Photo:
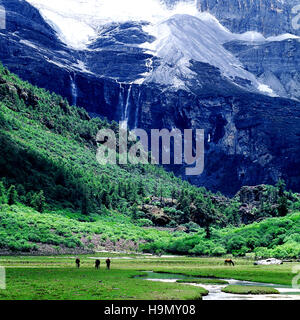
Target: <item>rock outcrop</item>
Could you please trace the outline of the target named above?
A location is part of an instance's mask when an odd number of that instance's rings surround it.
[[[147,218],[151,220],[155,225],[160,226],[164,226],[168,225],[171,221],[171,218],[167,215],[164,213],[163,209],[160,208],[154,205],[143,205],[141,209],[145,214]]]
[[[278,93],[282,97],[300,100],[300,42],[296,39],[288,39],[281,41],[259,42],[255,42],[242,43],[238,41],[231,42],[224,44],[225,48],[235,54],[247,69],[249,71],[257,76],[262,82],[270,87],[273,91]]]
[[[198,6],[201,11],[208,11],[215,15],[224,26],[228,27],[231,31],[239,33],[250,31],[257,31],[262,33],[266,36],[276,35],[284,33],[296,33],[300,36],[300,30],[295,30],[292,24],[292,20],[296,15],[292,10],[293,7],[299,4],[299,0],[288,0],[284,1],[280,0],[224,0],[220,1],[216,0],[198,0]]]

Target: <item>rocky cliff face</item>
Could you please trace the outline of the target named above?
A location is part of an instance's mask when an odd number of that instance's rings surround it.
[[[203,86],[203,90],[197,89],[190,93],[184,91],[160,95],[158,89],[146,87],[142,89],[143,104],[140,108],[139,120],[143,127],[153,127],[201,128],[205,129],[206,137],[205,171],[201,176],[189,178],[193,182],[207,187],[212,190],[220,190],[227,194],[234,194],[242,185],[252,185],[260,183],[274,184],[281,177],[289,181],[289,186],[294,189],[298,189],[299,173],[298,169],[299,163],[298,156],[300,151],[298,145],[294,142],[299,140],[299,103],[285,99],[260,96],[236,89],[231,84],[214,79],[217,70],[207,65],[201,65],[201,73],[206,67],[206,72],[214,85],[214,90],[210,89],[211,85]],[[173,168],[178,173],[183,173],[182,168]],[[159,107],[163,105],[163,109]]]
[[[273,91],[278,93],[280,96],[298,100],[300,100],[300,42],[295,39],[288,39],[281,41],[277,41],[265,43],[254,42],[242,43],[238,41],[231,42],[224,44],[225,48],[234,53],[247,69],[249,71],[257,76],[264,83],[270,87]]]
[[[262,33],[266,36],[278,35],[285,33],[291,33],[300,35],[300,30],[295,30],[292,24],[292,20],[296,15],[292,10],[293,7],[300,4],[297,0],[288,0],[284,1],[280,0],[221,0],[198,0],[198,6],[201,11],[208,11],[217,17],[222,24],[234,32],[240,33],[248,31],[257,31]]]
[[[111,21],[97,26],[94,37],[84,47],[76,48],[63,41],[57,26],[45,19],[37,9],[24,0],[1,0],[6,9],[7,28],[0,31],[0,60],[13,72],[32,83],[62,95],[72,103],[85,108],[93,115],[104,116],[111,120],[127,120],[130,128],[140,127],[149,130],[153,128],[205,129],[205,172],[199,177],[184,177],[199,185],[203,185],[214,191],[219,190],[227,194],[234,194],[241,186],[266,183],[275,183],[280,177],[286,179],[289,188],[300,191],[299,141],[300,133],[300,103],[286,98],[299,99],[299,43],[297,39],[278,39],[268,40],[261,36],[258,42],[249,41],[249,35],[238,36],[223,28],[215,18],[205,14],[198,17],[194,14],[175,15],[156,25],[146,21]],[[198,1],[198,9],[211,11],[226,25],[236,32],[243,32],[254,28],[268,35],[272,34],[269,26],[275,17],[288,32],[289,15],[280,12],[283,8],[280,1]],[[256,10],[264,9],[259,17],[265,14],[267,23],[258,19],[257,11],[251,11],[256,2]],[[185,168],[174,166],[172,170],[182,176]],[[251,18],[243,24],[236,19],[243,20],[249,14]],[[173,8],[176,2],[169,1],[168,6]],[[273,36],[280,33],[276,26]],[[257,41],[257,34],[251,34],[250,40],[255,36]]]

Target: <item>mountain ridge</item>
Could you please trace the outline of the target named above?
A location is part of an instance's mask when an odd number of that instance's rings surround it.
[[[205,129],[206,166],[204,175],[189,180],[195,184],[231,195],[235,194],[241,186],[265,183],[274,185],[280,177],[286,180],[289,188],[298,191],[300,187],[297,157],[298,134],[297,129],[298,125],[299,93],[297,89],[299,85],[297,48],[299,41],[294,38],[267,39],[253,33],[236,36],[245,38],[232,38],[233,33],[223,28],[222,34],[230,35],[223,45],[223,40],[211,52],[218,51],[220,47],[230,58],[226,65],[241,62],[237,67],[247,74],[252,74],[251,79],[236,76],[233,79],[216,67],[205,62],[195,60],[193,55],[183,55],[183,64],[178,66],[170,60],[153,54],[146,48],[141,47],[145,42],[154,43],[155,39],[153,34],[145,32],[149,26],[146,22],[138,23],[133,21],[125,23],[114,22],[99,30],[101,36],[86,50],[75,50],[62,43],[48,23],[43,18],[38,10],[25,1],[2,0],[2,5],[7,7],[7,16],[8,28],[0,32],[0,59],[10,70],[29,82],[57,93],[68,99],[69,103],[83,107],[93,116],[105,117],[112,121],[128,120],[128,125],[131,129],[138,126],[147,130],[155,128]],[[179,90],[167,84],[162,84],[149,81],[133,83],[142,77],[150,77],[158,71],[159,77],[176,80],[181,86]],[[217,20],[209,20],[201,23],[212,34],[220,31]],[[177,50],[181,54],[185,51],[184,32],[180,39],[180,45],[171,46],[173,53]],[[255,91],[251,82],[253,78],[260,82],[265,92]],[[174,167],[174,171],[185,179],[182,168]],[[267,96],[273,91],[286,99]],[[269,50],[268,63],[263,60],[265,50]],[[196,48],[204,41],[205,37],[201,34]],[[179,67],[193,76],[186,76]],[[41,26],[41,33],[36,25],[37,21]],[[173,45],[168,41],[163,45]],[[212,64],[216,63],[217,59],[212,59]],[[232,183],[226,183],[229,177]]]

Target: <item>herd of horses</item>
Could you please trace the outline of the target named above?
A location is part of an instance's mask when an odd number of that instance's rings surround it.
[[[99,259],[96,259],[95,262],[95,267],[97,270],[100,269],[100,265],[101,263]],[[110,269],[111,261],[108,257],[108,259],[106,259],[106,267],[109,271]],[[78,268],[80,268],[80,260],[78,257],[75,261],[77,269]]]
[[[235,266],[235,264],[232,259],[226,259],[224,263],[226,265]],[[96,259],[95,262],[95,267],[97,270],[100,269],[100,265],[101,263],[99,259]],[[108,257],[108,259],[106,259],[106,266],[109,271],[110,269],[111,261]],[[80,269],[80,260],[78,257],[75,262],[78,269],[79,267]]]

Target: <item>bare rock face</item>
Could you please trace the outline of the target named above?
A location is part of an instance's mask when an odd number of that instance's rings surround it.
[[[255,262],[254,265],[279,265],[283,264],[283,261],[278,259],[272,258],[265,260],[260,260]]]
[[[251,223],[255,221],[259,221],[263,217],[260,217],[260,209],[265,205],[263,204],[268,204],[270,212],[276,212],[278,205],[278,190],[274,187],[266,185],[258,185],[256,186],[243,186],[240,190],[236,195],[235,198],[241,205],[239,209],[239,214],[243,223],[246,224]]]
[[[240,202],[246,204],[255,203],[259,204],[261,201],[265,199],[265,194],[267,190],[267,186],[263,185],[258,185],[260,186],[246,186],[242,187],[240,191],[238,192],[236,196],[238,197]]]
[[[143,205],[141,209],[146,215],[148,219],[150,219],[156,225],[160,226],[164,226],[168,225],[171,221],[171,218],[167,215],[164,213],[163,209],[160,208],[154,205]]]
[[[292,20],[294,16],[291,9],[300,2],[297,0],[288,0],[284,1],[280,0],[224,0],[220,1],[214,0],[198,0],[198,6],[201,11],[208,11],[215,15],[219,19],[221,23],[234,32],[240,33],[255,30],[261,32],[266,36],[285,33],[294,33],[295,31],[292,25]]]
[[[238,41],[229,42],[224,45],[226,49],[232,52],[243,64],[249,71],[257,76],[261,81],[283,97],[300,100],[300,42],[296,39],[287,39],[283,41],[273,41],[261,43],[257,42],[242,43]]]

